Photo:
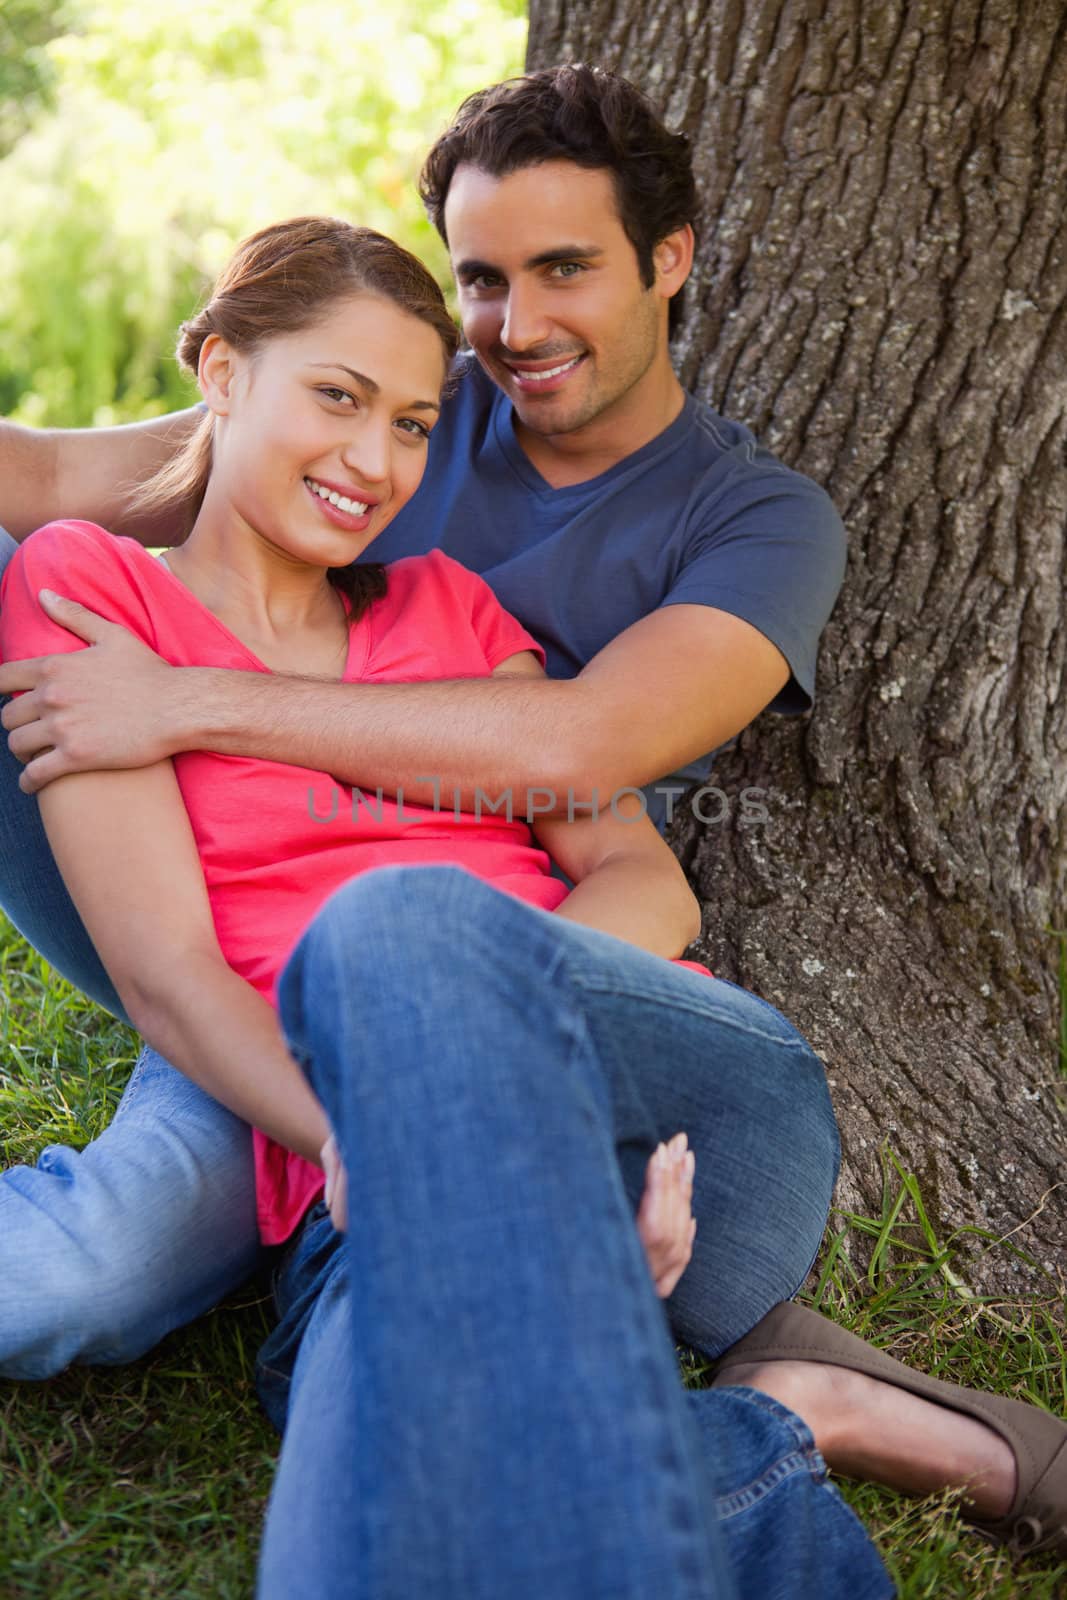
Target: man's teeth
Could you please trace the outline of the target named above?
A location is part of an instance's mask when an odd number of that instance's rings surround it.
[[[525,382],[545,382],[558,376],[574,367],[581,358],[579,354],[564,364],[554,368],[535,372],[519,368],[514,369],[517,375]]]
[[[335,491],[331,490],[309,478],[307,482],[312,491],[321,498],[328,501],[346,514],[358,516],[365,514],[369,504],[351,500]]]

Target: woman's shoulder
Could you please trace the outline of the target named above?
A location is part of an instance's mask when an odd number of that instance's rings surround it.
[[[439,549],[434,549],[424,554],[407,556],[387,565],[387,594],[384,604],[405,609],[424,607],[438,609],[457,609],[469,614],[473,598],[486,587],[484,579]]]
[[[401,618],[417,626],[424,637],[442,647],[447,636],[454,642],[462,633],[477,645],[481,660],[491,671],[508,656],[530,649],[544,663],[543,651],[518,620],[505,610],[486,579],[437,548],[425,554],[403,558],[388,567],[389,591],[385,604],[392,603],[394,610],[383,614],[388,621]]]
[[[473,571],[437,547],[425,553],[403,557],[389,564],[386,568],[390,583],[397,581],[408,587],[416,587],[421,584],[434,583],[438,584],[450,582],[459,585],[465,585],[472,580],[478,583],[483,582]]]
[[[118,566],[128,567],[152,559],[137,541],[128,537],[113,534],[98,524],[87,520],[68,518],[54,520],[33,531],[20,545],[17,558],[37,564],[59,557],[68,572],[81,555],[96,564],[102,561]]]
[[[94,522],[72,518],[55,520],[34,531],[21,543],[0,577],[0,615],[3,623],[4,653],[8,658],[68,647],[71,636],[45,617],[37,597],[46,587],[64,598],[82,604],[106,620],[118,622],[151,642],[158,596],[150,572],[156,565],[152,556],[133,539],[112,534]]]

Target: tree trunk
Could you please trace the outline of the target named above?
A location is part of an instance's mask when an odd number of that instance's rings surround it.
[[[811,1040],[828,1065],[846,1153],[838,1203],[868,1212],[881,1206],[880,1148],[886,1141],[917,1175],[930,1219],[941,1238],[968,1224],[1011,1238],[1038,1266],[979,1250],[965,1269],[974,1287],[1016,1291],[1065,1282],[1063,1074],[1054,928],[1064,928],[1067,875],[1067,707],[1064,561],[1067,497],[1067,16],[1061,0],[692,0],[532,0],[530,66],[583,58],[624,72],[693,140],[702,201],[698,258],[676,356],[685,383],[829,489],[850,530],[849,576],[822,645],[817,709],[809,720],[766,717],[717,762],[713,781],[727,798],[705,802],[706,826],[683,807],[674,835],[706,908],[703,952],[716,970],[776,1002]],[[739,801],[744,787],[764,789],[765,823]]]

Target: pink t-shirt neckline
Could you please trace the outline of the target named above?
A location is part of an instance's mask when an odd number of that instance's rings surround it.
[[[189,586],[175,574],[162,555],[152,558],[156,567],[162,570],[171,584],[176,586],[187,599],[252,663],[255,669],[268,675],[274,675],[274,670],[268,666],[204,604]],[[376,601],[367,608],[357,623],[349,625],[347,650],[344,668],[339,681],[345,681],[362,675],[369,659],[371,638],[368,623]],[[347,615],[351,618],[351,604],[343,593],[341,597]],[[357,642],[361,653],[359,661],[353,660]]]

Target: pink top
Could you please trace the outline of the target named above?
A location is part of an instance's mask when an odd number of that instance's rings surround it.
[[[383,865],[445,863],[461,866],[498,887],[547,910],[555,909],[567,894],[524,822],[492,814],[455,814],[445,793],[439,810],[352,790],[320,771],[264,760],[196,751],[176,755],[173,765],[199,850],[219,944],[227,963],[273,1005],[277,978],[301,934],[327,897],[355,874]],[[124,626],[171,664],[269,671],[166,567],[132,539],[114,536],[90,522],[66,521],[48,524],[23,543],[0,579],[0,661],[86,649],[84,641],[50,621],[35,598],[45,586]],[[484,677],[515,653],[531,650],[544,659],[538,643],[500,605],[484,580],[438,550],[390,565],[388,591],[352,627],[343,681],[370,683]],[[263,1240],[273,1244],[287,1239],[324,1185],[321,1170],[255,1132],[258,1217]]]

